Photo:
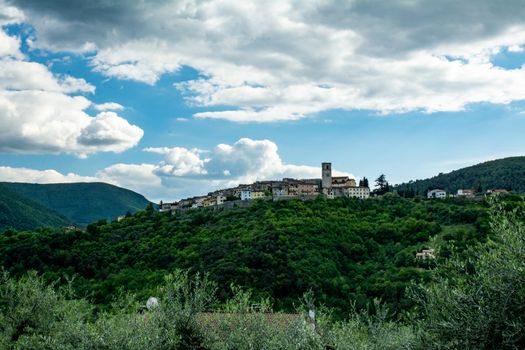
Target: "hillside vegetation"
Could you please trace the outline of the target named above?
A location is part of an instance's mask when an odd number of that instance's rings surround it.
[[[457,170],[444,174],[440,174],[428,179],[413,181],[396,186],[393,188],[402,194],[409,193],[417,195],[425,195],[427,190],[439,188],[455,194],[458,189],[477,189],[480,185],[482,190],[493,189],[505,189],[514,191],[520,193],[525,193],[525,157],[510,157],[486,162]]]
[[[111,220],[128,212],[134,213],[139,210],[144,209],[149,202],[146,198],[139,194],[130,190],[103,183],[85,183],[51,184],[7,183],[0,183],[3,187],[59,213],[77,225],[84,226],[94,221],[101,219]]]
[[[380,298],[395,312],[409,309],[413,305],[404,293],[406,287],[413,282],[428,280],[429,261],[416,261],[415,252],[429,247],[429,239],[434,236],[446,246],[454,245],[458,251],[486,239],[488,228],[485,203],[456,200],[433,201],[404,199],[394,195],[387,195],[382,198],[365,200],[342,198],[332,200],[256,202],[250,207],[227,210],[195,210],[175,215],[155,212],[151,207],[119,222],[106,223],[102,221],[89,225],[86,231],[70,231],[47,229],[26,232],[8,231],[0,237],[0,263],[16,277],[33,268],[51,280],[67,275],[76,277],[72,285],[80,295],[90,296],[96,303],[105,305],[111,302],[121,287],[146,299],[162,281],[164,275],[178,268],[209,273],[210,279],[218,284],[218,296],[222,301],[231,296],[230,283],[251,289],[257,297],[270,297],[278,310],[291,310],[295,301],[307,290],[312,289],[320,302],[342,312],[355,300],[357,308],[362,308],[374,298]]]
[[[71,221],[56,212],[17,193],[12,191],[0,183],[0,233],[8,228],[26,230],[44,226],[49,226],[58,227],[71,225]]]
[[[151,349],[203,349],[216,350],[239,349],[269,350],[276,349],[316,350],[337,349],[367,350],[428,349],[523,349],[525,345],[525,317],[523,311],[525,303],[525,227],[523,223],[525,213],[523,200],[494,205],[490,210],[490,236],[494,239],[471,247],[460,254],[445,258],[441,250],[436,251],[438,258],[428,272],[432,280],[410,287],[410,299],[416,303],[414,308],[403,317],[393,320],[388,311],[378,302],[371,303],[368,312],[357,312],[352,306],[344,310],[345,318],[341,321],[335,320],[329,309],[319,305],[310,291],[297,300],[293,314],[274,313],[269,299],[254,298],[252,294],[236,287],[231,288],[233,297],[218,304],[217,293],[222,289],[206,275],[198,274],[191,276],[186,272],[177,270],[166,275],[163,281],[151,292],[159,299],[145,304],[145,299],[121,294],[114,296],[114,302],[109,310],[100,313],[87,300],[72,296],[70,289],[49,285],[34,273],[24,274],[19,280],[4,272],[0,276],[0,349],[117,349],[128,350]]]

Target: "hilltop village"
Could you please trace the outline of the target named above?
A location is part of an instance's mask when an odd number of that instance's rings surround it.
[[[174,211],[192,208],[200,208],[216,206],[228,207],[237,204],[243,204],[255,199],[270,200],[283,200],[296,198],[303,199],[313,199],[320,195],[330,199],[337,197],[343,197],[368,198],[370,195],[370,190],[367,183],[363,184],[357,185],[355,179],[344,176],[332,176],[332,168],[331,163],[321,163],[321,179],[299,179],[285,178],[281,180],[267,181],[260,181],[250,184],[241,184],[233,188],[223,189],[208,193],[208,195],[183,199],[177,202],[169,203],[160,202],[159,207],[159,211]]]

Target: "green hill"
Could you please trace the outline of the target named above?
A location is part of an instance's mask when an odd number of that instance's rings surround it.
[[[0,183],[3,187],[59,213],[76,224],[84,226],[94,221],[101,219],[111,220],[128,212],[133,213],[144,208],[149,202],[145,197],[133,191],[104,183],[84,183],[50,184],[8,183]]]
[[[0,183],[0,232],[3,232],[6,228],[11,228],[23,230],[32,229],[43,226],[49,226],[58,227],[71,225],[71,221],[43,205],[28,199],[4,186]]]
[[[401,195],[405,194],[412,195],[425,195],[427,190],[438,188],[446,190],[447,192],[454,193],[459,189],[477,189],[480,185],[482,190],[493,189],[505,189],[520,193],[525,193],[525,157],[512,157],[495,160],[482,163],[450,172],[451,173],[441,174],[428,179],[412,181],[408,183],[401,184],[394,187]]]
[[[395,195],[363,200],[348,198],[329,200],[321,198],[305,202],[297,200],[270,202],[257,201],[247,207],[225,210],[201,209],[173,215],[155,212],[151,207],[119,222],[89,224],[86,231],[40,230],[33,232],[13,232],[0,238],[0,264],[17,276],[33,268],[54,280],[65,275],[76,275],[74,286],[79,295],[88,295],[101,304],[109,304],[120,288],[136,293],[142,299],[150,297],[166,274],[178,268],[189,269],[193,272],[208,272],[211,279],[218,283],[218,294],[222,301],[230,297],[230,283],[252,289],[257,296],[270,297],[278,309],[294,310],[293,303],[311,287],[320,303],[346,311],[354,300],[358,308],[362,308],[374,298],[380,298],[395,311],[405,310],[413,304],[404,294],[405,287],[414,282],[428,279],[428,262],[415,260],[415,252],[428,248],[430,237],[437,236],[440,240],[453,244],[458,252],[465,247],[484,240],[488,229],[485,204],[481,202],[456,200],[431,201],[401,198]]]

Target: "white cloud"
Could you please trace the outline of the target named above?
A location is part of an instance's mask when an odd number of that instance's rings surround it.
[[[0,57],[4,56],[5,57],[13,57],[20,58],[23,56],[19,49],[20,43],[20,39],[12,36],[8,35],[0,29]]]
[[[492,57],[499,52],[518,52],[525,44],[525,7],[517,0],[495,6],[491,0],[477,1],[474,7],[470,2],[450,0],[436,2],[431,0],[411,1],[303,1],[288,0],[258,2],[220,1],[173,1],[130,3],[116,2],[102,6],[92,5],[64,6],[63,2],[15,1],[37,30],[38,38],[34,45],[53,50],[96,50],[92,61],[93,69],[111,77],[136,80],[153,85],[163,74],[178,71],[184,64],[201,72],[201,78],[176,85],[191,104],[215,108],[195,114],[199,118],[216,118],[239,122],[269,122],[279,120],[295,120],[329,109],[370,109],[385,113],[421,110],[428,112],[463,110],[468,104],[481,102],[504,103],[525,99],[522,83],[525,76],[525,68],[504,70],[491,64]]]
[[[119,110],[123,110],[124,108],[123,106],[117,103],[113,102],[107,102],[109,103],[95,104],[94,103],[94,108],[98,111],[106,111],[110,110],[114,111]]]
[[[130,124],[124,119],[113,112],[102,112],[94,116],[89,115],[85,111],[92,103],[82,95],[71,96],[75,93],[95,93],[95,87],[84,80],[65,75],[57,76],[42,64],[25,60],[23,56],[16,53],[9,45],[0,44],[0,152],[33,154],[52,153],[69,153],[84,157],[95,152],[120,152],[135,146],[143,136],[143,132],[139,127]],[[4,36],[10,40],[4,31],[0,30],[0,39]],[[16,45],[20,45],[20,41],[15,39]],[[9,48],[1,51],[3,46]]]
[[[77,141],[80,145],[88,147],[96,147],[97,151],[106,151],[121,152],[135,146],[142,137],[143,133],[142,129],[134,125],[130,125],[126,120],[120,117],[115,112],[102,112],[90,119],[89,124],[80,130],[80,134]]]
[[[4,166],[0,166],[0,182],[16,182],[39,183],[41,184],[56,183],[91,182],[101,181],[95,177],[82,176],[72,173],[64,174],[52,169],[42,170],[38,170],[26,168],[20,168]]]
[[[165,148],[147,148],[143,150],[147,152],[162,154],[165,155],[166,161],[161,163],[157,171],[158,173],[170,176],[199,175],[207,173],[204,167],[205,163],[209,160],[200,158],[201,151],[197,149],[188,150],[188,149],[180,147],[169,148],[163,147]]]
[[[511,52],[516,53],[525,51],[525,48],[523,46],[517,45],[513,45],[508,47],[508,51]]]
[[[79,79],[68,76],[63,77],[58,79],[49,71],[47,67],[39,63],[3,58],[0,55],[0,90],[39,90],[51,92],[73,93],[78,92],[94,93],[95,89],[93,85],[89,84],[83,79]]]

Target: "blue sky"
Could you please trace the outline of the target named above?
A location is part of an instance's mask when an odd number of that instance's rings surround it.
[[[266,3],[163,1],[158,4],[96,1],[69,6],[66,2],[0,1],[0,181],[48,182],[103,181],[133,189],[153,200],[173,200],[240,183],[286,177],[319,177],[319,163],[330,160],[338,173],[374,179],[383,172],[392,183],[424,178],[487,160],[524,154],[525,145],[525,37],[524,10],[517,0],[493,10],[489,1],[436,3],[429,1],[398,1],[306,2],[282,1]]]

